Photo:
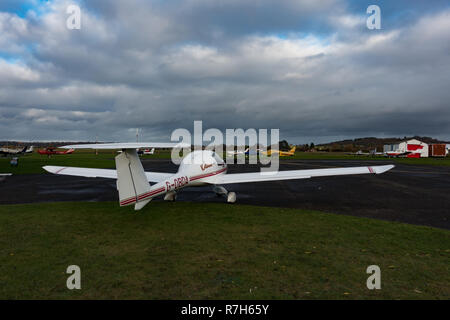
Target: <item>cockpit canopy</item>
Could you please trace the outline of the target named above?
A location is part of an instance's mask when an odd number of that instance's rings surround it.
[[[212,164],[215,166],[224,166],[225,164],[224,160],[217,154],[213,151],[209,150],[197,150],[199,151],[194,151],[189,154],[185,157],[183,159],[181,162],[179,170],[182,170],[188,166],[195,165]]]

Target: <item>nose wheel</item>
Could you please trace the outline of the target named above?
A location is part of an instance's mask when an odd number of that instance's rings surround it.
[[[226,196],[227,198],[227,202],[230,203],[235,203],[236,201],[236,193],[234,192],[228,192],[224,187],[220,186],[214,186],[213,190],[216,194],[218,196]]]

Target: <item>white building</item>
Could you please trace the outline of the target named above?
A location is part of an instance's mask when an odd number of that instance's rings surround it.
[[[414,158],[429,157],[429,149],[427,144],[416,139],[412,139],[410,140],[404,141],[397,144],[387,145],[384,146],[384,151],[386,155],[391,156],[404,156],[410,158]]]

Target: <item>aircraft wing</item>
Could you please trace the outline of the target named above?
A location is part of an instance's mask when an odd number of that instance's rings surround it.
[[[101,169],[87,168],[73,167],[51,166],[45,166],[42,168],[49,172],[54,174],[75,176],[90,177],[99,177],[106,178],[117,179],[117,174],[116,170],[112,169]],[[145,172],[148,182],[159,182],[163,181],[173,175],[173,173],[153,172]]]
[[[173,148],[177,147],[184,148],[191,147],[190,144],[174,142],[176,143],[163,143],[141,142],[136,143],[113,143],[91,144],[85,144],[71,145],[63,146],[60,148],[69,149],[126,149],[130,149],[151,148]]]
[[[280,171],[269,174],[260,172],[249,173],[227,174],[217,176],[214,182],[216,184],[225,184],[242,183],[255,182],[272,181],[298,179],[305,179],[313,177],[345,175],[360,174],[380,174],[392,169],[395,165],[385,165],[381,166],[356,167],[340,168],[319,169],[303,170]]]
[[[11,176],[13,174],[9,173],[5,174],[0,173],[0,182],[6,179],[7,176]]]

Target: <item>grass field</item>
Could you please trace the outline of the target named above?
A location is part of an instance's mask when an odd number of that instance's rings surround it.
[[[24,174],[45,173],[45,171],[41,168],[46,165],[68,166],[97,168],[115,168],[115,163],[114,158],[118,153],[114,150],[100,151],[96,156],[93,150],[76,150],[73,154],[67,155],[54,155],[49,158],[49,157],[35,153],[19,157],[19,167],[11,167],[9,157],[0,157],[0,172],[10,172],[14,174]],[[161,158],[170,159],[170,152],[159,152],[153,155],[146,155],[141,157],[144,159],[148,158],[157,159]]]
[[[98,155],[95,155],[93,150],[78,150],[70,155],[56,155],[49,158],[45,156],[34,153],[30,155],[19,156],[19,167],[11,167],[9,157],[0,157],[0,173],[26,174],[45,173],[42,167],[46,165],[71,166],[95,168],[115,168],[114,157],[118,154],[114,150],[100,151]],[[432,158],[410,159],[406,158],[390,159],[383,157],[354,156],[341,153],[318,153],[298,152],[292,157],[283,157],[282,160],[299,159],[310,160],[315,159],[344,160],[353,160],[357,161],[372,160],[391,161],[395,163],[400,163],[416,165],[433,165],[450,166],[450,157],[442,158]],[[170,159],[170,151],[158,151],[153,155],[146,155],[141,158],[145,159]]]
[[[220,204],[207,204],[154,202],[137,214],[130,208],[119,208],[116,203],[105,202],[101,203],[56,203],[0,206],[0,299],[66,299],[118,299],[330,299],[450,299],[450,232],[445,230],[346,216],[297,210]],[[74,264],[81,267],[82,289],[71,291],[66,288],[66,267]],[[368,290],[366,268],[374,264],[381,267],[381,290]]]

